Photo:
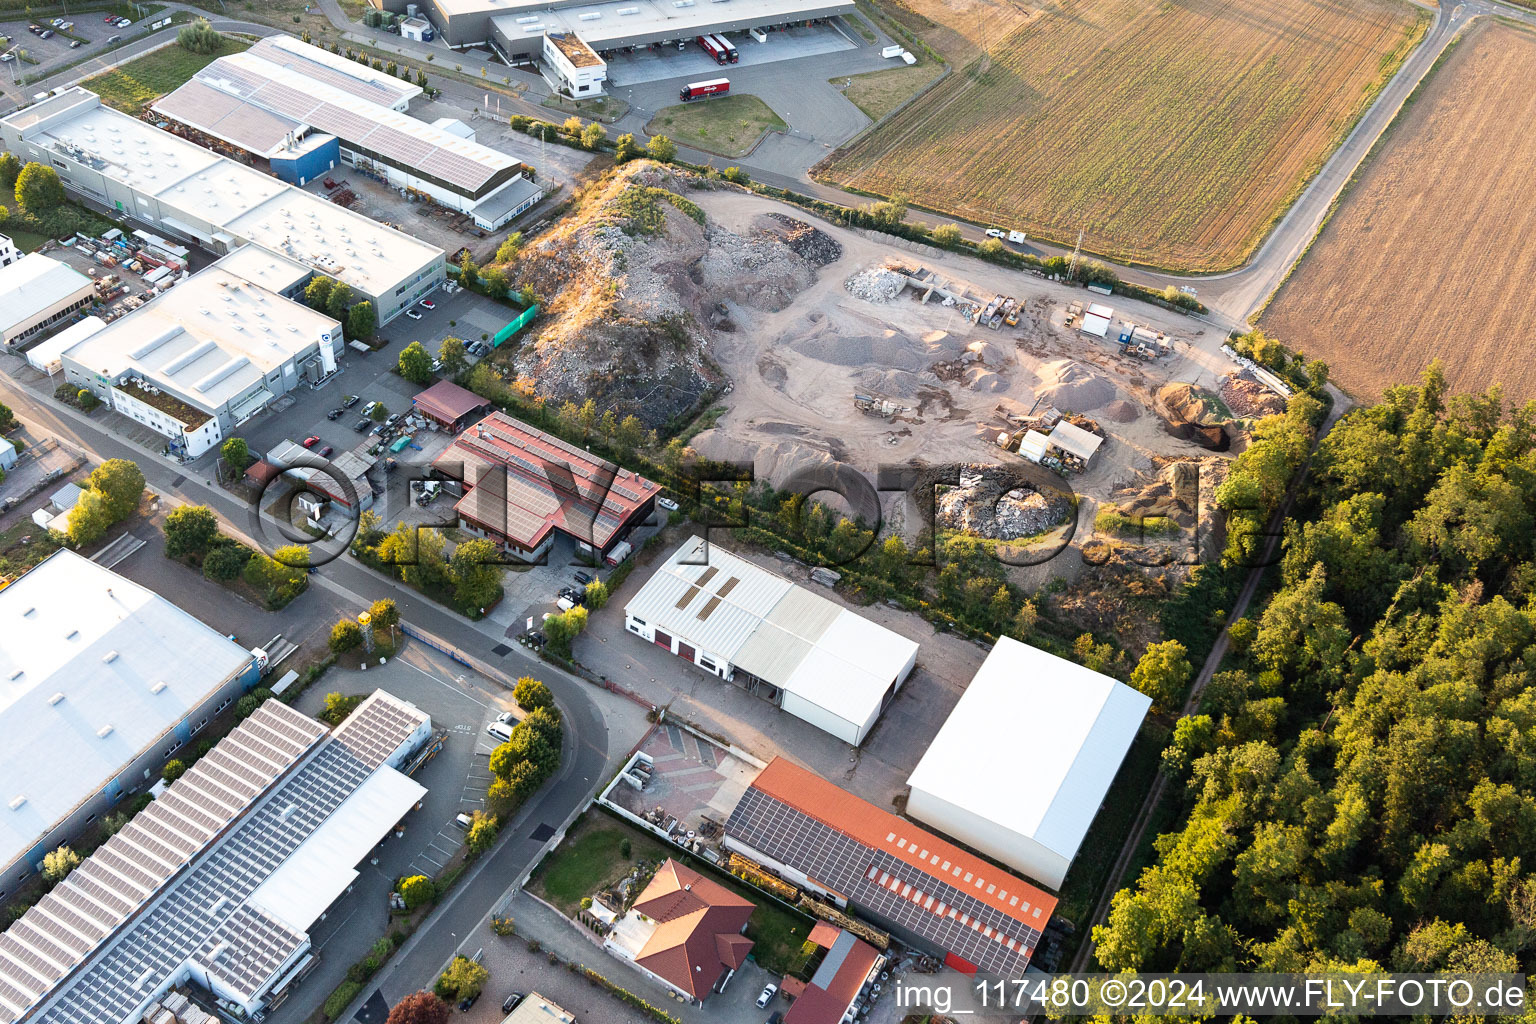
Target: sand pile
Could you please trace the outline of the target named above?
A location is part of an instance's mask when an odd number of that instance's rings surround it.
[[[996,393],[1006,391],[1008,387],[1008,382],[1002,375],[994,371],[978,365],[967,368],[963,375],[965,386],[971,390],[984,393]]]
[[[1123,399],[1118,399],[1105,406],[1104,412],[1108,419],[1116,422],[1125,423],[1132,422],[1139,418],[1140,410],[1134,403]]]
[[[1038,371],[1042,383],[1035,389],[1036,394],[1061,410],[1081,411],[1099,408],[1115,398],[1115,387],[1110,381],[1082,364],[1062,358],[1046,364]]]
[[[886,370],[866,369],[855,374],[854,379],[861,389],[868,393],[886,398],[907,399],[918,397],[923,393],[943,386],[942,381],[931,372],[914,372],[903,370]]]
[[[856,297],[872,303],[886,303],[897,297],[905,287],[906,281],[904,276],[893,271],[882,267],[859,272],[846,280],[845,288]]]
[[[904,333],[856,318],[830,318],[818,312],[807,317],[804,327],[787,330],[775,343],[816,361],[844,367],[874,367],[915,372],[927,370],[935,363],[953,359],[963,346],[963,341],[942,331],[927,332],[921,340]]]

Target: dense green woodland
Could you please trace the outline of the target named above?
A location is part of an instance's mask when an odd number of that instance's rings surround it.
[[[1396,387],[1380,404],[1347,414],[1321,441],[1285,533],[1281,588],[1260,614],[1231,625],[1232,652],[1206,692],[1199,714],[1179,721],[1163,769],[1185,783],[1183,828],[1157,838],[1157,862],[1115,897],[1108,924],[1095,930],[1098,960],[1108,969],[1301,971],[1328,968],[1410,970],[1527,968],[1536,933],[1536,552],[1532,532],[1536,495],[1536,403],[1510,412],[1497,388],[1478,396],[1449,396],[1437,365],[1415,386]],[[1317,410],[1293,410],[1264,424],[1255,445],[1238,458],[1220,503],[1277,508],[1287,475],[1303,462]]]

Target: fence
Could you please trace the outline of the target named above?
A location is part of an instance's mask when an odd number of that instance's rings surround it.
[[[498,347],[504,342],[513,336],[534,319],[538,312],[539,308],[537,304],[531,304],[520,314],[496,333],[492,340],[493,347]]]
[[[402,621],[399,626],[404,634],[437,650],[459,663],[473,669],[476,667],[463,655],[454,648],[448,646]]]

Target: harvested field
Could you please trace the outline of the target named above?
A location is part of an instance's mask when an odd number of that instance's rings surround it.
[[[886,125],[830,159],[820,172],[830,179],[873,194],[904,194],[912,203],[980,223],[999,224],[1070,245],[1085,228],[1087,249],[1119,260],[1200,272],[1229,268],[1242,262],[1343,137],[1421,37],[1430,16],[1399,0],[1097,0],[1062,0],[1014,29],[968,67],[953,74]]]
[[[1536,397],[1536,367],[1522,348],[1525,334],[1536,316],[1536,296],[1527,285],[1536,275],[1536,250],[1526,242],[1536,230],[1536,208],[1530,201],[1530,183],[1536,168],[1536,136],[1510,128],[1536,120],[1536,33],[1480,19],[1421,86],[1411,106],[1370,157],[1315,244],[1259,320],[1263,329],[1284,343],[1330,363],[1333,380],[1360,399],[1375,399],[1391,385],[1410,381],[1435,358],[1446,359],[1445,372],[1452,389],[1479,391],[1497,381],[1517,403]]]

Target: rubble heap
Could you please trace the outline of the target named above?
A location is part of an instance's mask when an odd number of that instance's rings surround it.
[[[1063,494],[1047,494],[1022,484],[998,466],[970,465],[961,470],[960,486],[941,490],[936,502],[937,526],[942,530],[965,532],[982,538],[1005,541],[1034,536],[1064,524],[1072,513],[1071,501]]]
[[[897,297],[905,287],[906,281],[903,276],[885,267],[863,270],[849,277],[845,283],[846,289],[856,297],[872,303],[886,303]]]

